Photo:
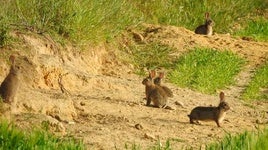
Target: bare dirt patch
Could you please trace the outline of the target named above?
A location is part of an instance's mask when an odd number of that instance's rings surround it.
[[[260,126],[268,123],[267,115],[268,103],[246,104],[239,99],[239,95],[252,76],[252,71],[256,65],[263,63],[268,57],[268,43],[249,41],[227,35],[220,35],[206,36],[196,35],[191,31],[179,27],[165,26],[145,25],[146,30],[137,32],[142,43],[157,41],[172,46],[179,50],[174,55],[179,55],[191,48],[198,46],[219,49],[229,49],[246,58],[250,62],[236,78],[236,84],[224,90],[226,94],[226,100],[232,108],[227,114],[221,128],[218,128],[214,122],[202,122],[202,125],[191,125],[187,116],[193,107],[200,105],[206,106],[219,104],[219,95],[208,95],[187,89],[180,88],[170,83],[164,83],[174,91],[174,97],[169,99],[169,103],[174,106],[177,110],[169,110],[150,107],[145,107],[144,95],[144,87],[141,83],[142,78],[134,74],[132,67],[119,61],[113,48],[102,46],[92,47],[84,51],[79,51],[72,47],[61,47],[46,36],[42,37],[17,33],[16,36],[21,39],[23,44],[14,49],[19,55],[19,62],[24,68],[21,86],[16,98],[17,102],[12,108],[11,113],[4,113],[6,117],[14,121],[22,128],[29,128],[33,125],[41,126],[44,121],[49,123],[54,133],[64,136],[73,136],[83,140],[88,149],[124,149],[125,144],[131,145],[135,143],[144,149],[154,145],[159,141],[164,145],[169,138],[172,148],[176,149],[188,146],[198,147],[205,144],[222,139],[226,133],[236,134],[246,130],[254,130]],[[3,72],[0,79],[3,80],[8,70],[8,64],[2,59],[0,68]],[[184,105],[175,105],[176,101]]]

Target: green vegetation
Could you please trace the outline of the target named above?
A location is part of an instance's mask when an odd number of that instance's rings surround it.
[[[210,12],[211,18],[216,22],[215,29],[218,32],[228,32],[232,31],[232,26],[241,18],[246,17],[250,13],[256,10],[256,8],[263,9],[261,8],[266,7],[266,3],[261,0],[240,0],[234,1],[230,0],[222,1],[218,0],[216,1],[206,0],[196,1],[182,0],[178,1],[170,0],[165,1],[163,0],[149,0],[145,1],[141,0],[138,0],[132,3],[136,3],[136,7],[141,9],[145,17],[145,20],[150,23],[157,23],[170,25],[181,26],[193,30],[199,25],[204,23],[204,17],[205,19],[204,12]]]
[[[8,40],[8,30],[7,25],[6,25],[4,20],[1,20],[1,17],[0,19],[0,48],[6,45]]]
[[[38,131],[27,133],[22,131],[17,128],[12,124],[10,124],[5,121],[1,121],[0,126],[0,149],[6,150],[9,149],[19,149],[23,150],[40,149],[54,149],[67,150],[65,149],[72,150],[80,150],[85,149],[81,142],[78,142],[73,139],[63,139],[57,138],[47,133],[42,131]]]
[[[259,41],[268,41],[268,20],[262,17],[260,18],[258,18],[254,20],[250,20],[246,26],[243,30],[237,32],[236,34],[242,36],[248,36],[253,38]]]
[[[248,86],[245,90],[242,96],[243,99],[248,100],[268,100],[268,61],[266,64],[258,68]]]
[[[210,12],[212,19],[216,22],[215,29],[216,32],[230,32],[234,29],[230,28],[241,20],[257,9],[260,10],[267,8],[267,3],[260,0],[240,0],[234,1],[230,0],[224,1],[211,1],[207,0],[197,1],[181,0],[183,1],[165,0],[138,0],[134,1],[124,0],[54,0],[13,0],[7,1],[0,1],[0,42],[1,46],[5,40],[6,29],[1,26],[2,24],[9,29],[29,30],[41,34],[48,33],[53,36],[54,39],[66,39],[73,42],[75,44],[100,43],[112,40],[128,27],[135,27],[141,23],[151,23],[172,25],[185,27],[191,30],[204,22],[204,12]]]
[[[250,132],[246,131],[243,133],[236,135],[227,134],[227,136],[222,140],[218,142],[206,145],[206,150],[264,150],[268,149],[268,142],[267,144],[268,136],[268,128],[266,128],[262,130],[260,129],[256,132]],[[169,138],[164,145],[161,145],[159,141],[153,146],[149,148],[146,149],[151,150],[171,150],[173,149]],[[138,150],[142,149],[139,145],[133,144],[131,147],[125,146],[125,149]],[[184,149],[195,149],[192,147],[187,145]]]
[[[129,1],[100,0],[82,0],[84,1],[76,0],[12,0],[10,1],[0,1],[0,8],[1,10],[0,17],[6,20],[6,24],[11,28],[26,30],[25,29],[41,34],[48,33],[54,36],[58,35],[75,43],[84,44],[87,42],[103,42],[111,39],[128,26],[132,24],[137,24],[140,17],[134,19],[138,16],[143,16],[129,5]]]
[[[241,66],[243,65],[244,61],[236,55],[228,51],[224,51],[222,52],[210,49],[195,48],[189,52],[179,58],[175,65],[174,70],[170,73],[169,77],[170,81],[180,86],[185,87],[189,87],[205,93],[215,93],[217,89],[221,89],[228,85],[232,84],[234,80],[234,76],[241,70]]]
[[[166,45],[165,45],[158,43],[147,43],[149,44],[134,45],[128,48],[132,51],[130,52],[128,52],[131,57],[127,57],[131,62],[137,69],[139,71],[136,73],[140,74],[144,74],[144,69],[154,69],[160,67],[169,68],[172,64],[172,62],[176,59],[169,54],[175,51],[175,48],[172,48]]]
[[[160,141],[158,141],[155,143],[156,144],[145,149],[149,150],[172,150],[170,142],[175,140],[173,139],[169,139],[165,142],[166,143],[162,145]],[[133,144],[130,146],[129,147],[126,143],[125,147],[125,150],[140,150],[145,148],[142,148],[141,146],[134,143],[135,144]]]
[[[264,150],[268,149],[268,142],[267,144],[268,136],[268,130],[267,128],[262,131],[254,132],[247,132],[247,131],[241,134],[236,136],[231,136],[229,133],[221,142],[209,145],[206,148],[206,150]]]

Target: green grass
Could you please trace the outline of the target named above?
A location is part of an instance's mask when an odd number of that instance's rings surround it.
[[[206,150],[264,150],[268,149],[268,141],[267,143],[268,137],[268,128],[263,128],[265,129],[260,129],[256,132],[252,132],[246,131],[240,134],[236,135],[227,134],[223,139],[217,142],[209,144],[206,145]],[[179,149],[178,147],[174,148],[173,148],[171,143],[169,143],[173,140],[169,139],[163,145],[158,141],[156,144],[150,147],[144,149],[153,150],[166,150]],[[132,150],[142,150],[141,146],[136,144],[132,144],[132,146],[127,146],[126,144],[125,149],[127,150],[131,149]],[[194,148],[188,145],[183,148],[189,150],[195,149]],[[202,149],[201,146],[200,149]]]
[[[268,128],[267,128],[263,130],[259,130],[258,132],[249,132],[247,131],[239,135],[233,136],[229,134],[221,141],[217,143],[209,145],[206,148],[206,150],[264,150],[268,149]]]
[[[53,136],[44,131],[32,131],[24,132],[21,130],[17,128],[12,124],[8,123],[5,121],[1,121],[0,126],[0,148],[1,150],[14,149],[26,150],[41,149],[52,149],[67,150],[65,149],[72,150],[80,150],[85,149],[82,143],[74,140],[75,139],[61,139]]]
[[[139,144],[135,144],[135,143],[130,146],[127,144],[125,144],[125,150],[140,150],[144,149],[149,150],[171,150],[173,149],[171,145],[172,140],[173,141],[179,142],[181,141],[176,141],[176,139],[169,139],[163,144],[161,144],[161,142],[159,140],[153,145],[146,148],[142,148]]]
[[[249,84],[245,90],[242,95],[242,98],[249,101],[254,100],[268,100],[268,62],[262,66],[258,68],[253,76],[253,77]]]
[[[13,30],[29,30],[40,34],[47,33],[51,35],[55,39],[65,39],[72,42],[72,43],[81,45],[91,43],[100,43],[112,41],[121,34],[120,33],[128,28],[136,27],[141,23],[150,23],[182,26],[192,30],[197,26],[204,22],[204,13],[208,11],[211,13],[211,17],[215,22],[215,31],[219,33],[232,32],[233,25],[239,23],[240,18],[245,18],[250,14],[254,13],[256,9],[263,10],[268,7],[266,2],[259,0],[239,0],[235,1],[231,0],[222,1],[220,0],[212,1],[208,0],[196,1],[183,0],[179,1],[169,0],[138,0],[134,1],[124,0],[65,0],[13,0],[7,1],[5,0],[0,2],[0,22],[3,22],[6,28]],[[0,44],[4,45],[5,35],[8,30],[0,31]],[[0,23],[0,29],[2,28]]]
[[[184,55],[180,57],[176,63],[173,71],[171,71],[169,77],[170,81],[182,87],[188,87],[202,92],[211,94],[216,92],[216,90],[221,89],[233,83],[234,83],[234,78],[237,73],[239,73],[244,62],[244,60],[231,52],[227,51],[220,52],[220,51],[209,49],[199,48],[195,48],[189,52]]]
[[[137,24],[142,15],[134,8],[130,7],[129,2],[121,0],[116,1],[112,0],[85,0],[81,1],[77,0],[13,0],[9,1],[0,1],[0,8],[1,10],[0,17],[6,20],[6,24],[11,28],[24,30],[26,29],[41,34],[48,33],[54,36],[52,37],[58,36],[78,44],[86,44],[87,42],[96,43],[106,42],[112,39],[128,26],[132,24]]]
[[[169,25],[182,26],[189,29],[193,30],[199,25],[204,23],[204,12],[210,12],[212,18],[216,23],[215,27],[215,31],[220,32],[228,32],[232,31],[232,26],[240,19],[247,16],[249,13],[253,12],[257,8],[262,9],[263,7],[267,7],[265,2],[261,0],[239,0],[235,1],[231,0],[227,0],[223,1],[219,0],[214,1],[208,0],[195,1],[185,0],[173,1],[175,0],[149,0],[145,1],[141,0],[138,0],[133,2],[145,14],[146,20],[152,23],[168,24]]]
[[[254,20],[250,20],[244,29],[241,30],[236,33],[236,34],[240,36],[244,36],[251,37],[259,41],[268,41],[268,20],[262,17],[261,17]]]
[[[151,43],[138,45],[133,45],[129,47],[130,51],[127,51],[128,53],[126,57],[128,60],[126,61],[130,61],[136,68],[138,74],[143,74],[146,72],[145,69],[167,68],[169,68],[172,64],[176,57],[169,55],[177,49],[173,48],[172,48],[166,45],[165,45],[155,42]]]

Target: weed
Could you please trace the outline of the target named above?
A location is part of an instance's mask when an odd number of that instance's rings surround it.
[[[244,36],[248,36],[253,38],[259,41],[268,41],[268,20],[262,17],[260,18],[256,18],[258,19],[248,21],[245,28],[241,30],[236,32],[237,35]]]
[[[246,100],[259,100],[263,99],[264,100],[268,100],[268,65],[268,61],[267,63],[257,69],[252,79],[249,84],[244,91],[242,95],[242,98]]]
[[[175,69],[172,71],[168,77],[170,81],[182,87],[188,87],[192,89],[195,89],[202,92],[211,94],[216,92],[217,89],[221,89],[233,83],[234,77],[240,70],[244,62],[243,59],[232,53],[228,51],[221,52],[216,50],[200,48],[195,48],[189,52],[179,58],[175,65]]]
[[[157,150],[171,150],[172,149],[170,144],[170,140],[168,139],[165,143],[165,145],[162,145],[160,141],[156,141],[158,142],[155,144],[156,145],[148,149]]]
[[[125,150],[130,150],[128,149],[133,150],[141,150],[141,146],[135,143],[133,145],[132,143],[130,147],[126,142],[125,146]],[[116,147],[116,149],[117,149],[117,148]]]
[[[59,149],[80,150],[84,149],[83,143],[79,142],[78,142],[73,139],[63,139],[57,138],[46,132],[39,130],[32,131],[27,133],[20,130],[13,124],[6,121],[1,121],[0,126],[0,149],[29,149]]]
[[[176,50],[166,45],[165,45],[155,42],[144,45],[134,45],[130,47],[129,47],[131,51],[129,55],[131,55],[131,62],[137,69],[139,74],[144,74],[144,68],[149,69],[162,68],[160,67],[166,68],[170,67],[175,59],[173,56],[170,56],[170,52],[171,53]]]
[[[268,142],[267,144],[268,136],[268,130],[267,128],[263,130],[259,130],[258,132],[249,132],[247,131],[241,134],[234,136],[233,136],[230,134],[229,134],[221,141],[220,142],[208,145],[207,145],[206,149],[209,150],[243,150],[261,150],[268,149]]]

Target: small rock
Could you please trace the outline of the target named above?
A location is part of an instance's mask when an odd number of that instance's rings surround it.
[[[146,139],[150,139],[155,140],[157,138],[155,136],[147,133],[146,132],[144,136]]]
[[[143,129],[143,126],[141,124],[137,124],[136,123],[135,128],[139,130]]]
[[[106,100],[111,100],[111,97],[105,97]]]
[[[72,121],[69,121],[68,124],[73,125],[76,123]]]
[[[86,105],[85,102],[80,102],[81,107],[82,106],[85,106]]]
[[[166,105],[164,108],[164,109],[175,110],[177,109],[171,106]]]
[[[225,122],[230,122],[228,123],[232,122],[228,119],[225,119]]]
[[[144,38],[142,34],[141,36],[141,34],[136,32],[132,32],[134,40],[136,41],[134,42],[142,43],[140,42],[144,42]]]
[[[176,101],[175,104],[180,106],[184,107],[184,104],[182,102]]]
[[[132,107],[135,106],[135,105],[136,104],[132,103],[127,104]]]
[[[250,41],[254,41],[255,40],[251,37],[244,37],[246,36],[242,37],[242,40]]]

